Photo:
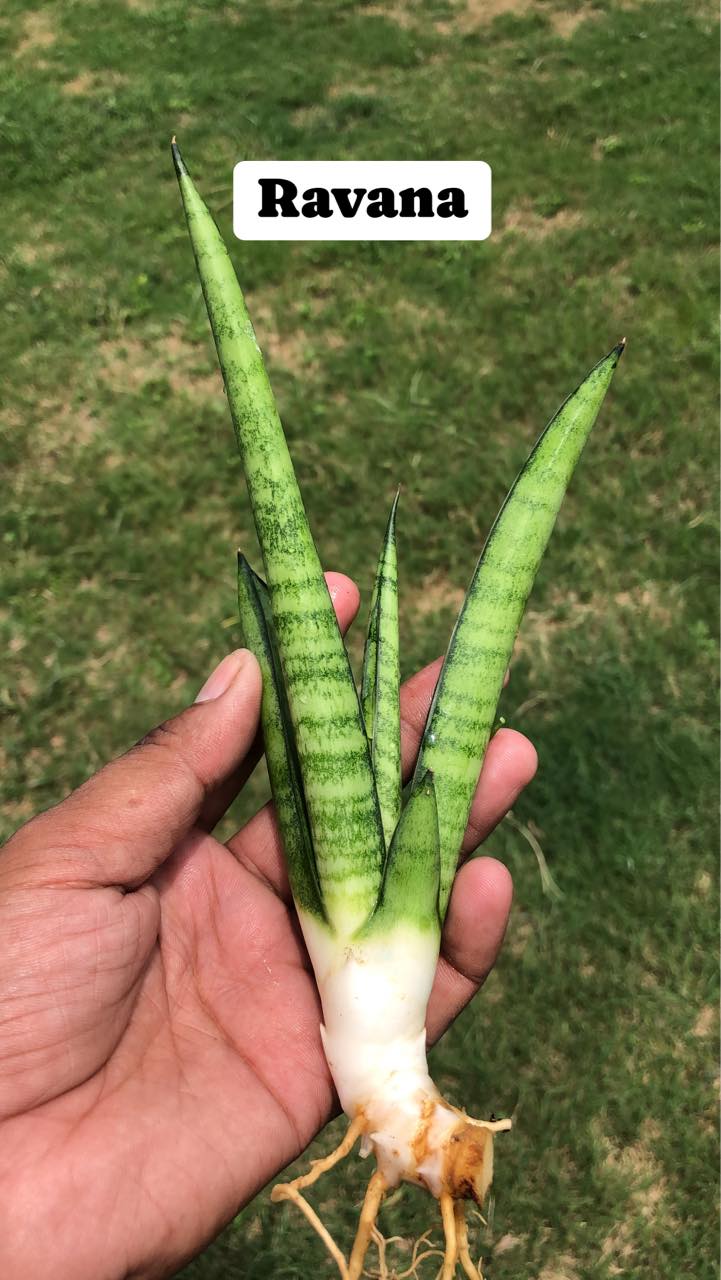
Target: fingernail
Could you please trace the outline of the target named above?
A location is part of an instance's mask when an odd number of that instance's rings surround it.
[[[247,650],[239,649],[225,656],[208,678],[196,696],[195,703],[200,703],[218,698],[227,690],[244,665],[247,657]]]

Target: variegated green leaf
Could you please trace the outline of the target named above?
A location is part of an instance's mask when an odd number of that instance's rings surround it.
[[[440,860],[438,817],[433,777],[428,771],[413,786],[390,845],[385,873],[377,907],[360,936],[393,931],[400,922],[408,922],[418,929],[440,932],[439,900]]]
[[[353,677],[314,544],[263,360],[227,250],[174,144],[173,154],[189,229],[244,468],[270,596],[274,627],[301,770],[318,876],[328,920],[342,932],[352,931],[364,920],[377,897],[386,852],[369,751]]]
[[[485,544],[459,615],[430,710],[417,766],[417,777],[432,769],[438,805],[441,866],[440,907],[444,915],[464,831],[517,629],[568,484],[601,405],[623,349],[621,343],[600,361],[560,408],[539,439],[507,497]]]
[[[243,555],[238,553],[238,594],[240,622],[245,646],[253,652],[259,663],[263,679],[261,717],[266,759],[278,824],[281,833],[293,896],[298,906],[319,919],[326,919],[318,881],[295,743],[272,625],[267,587],[254,572]]]
[[[388,846],[399,819],[401,806],[400,687],[397,560],[395,521],[399,494],[395,495],[378,564],[371,606],[363,668],[361,699],[366,730],[371,746],[371,755],[386,842]]]

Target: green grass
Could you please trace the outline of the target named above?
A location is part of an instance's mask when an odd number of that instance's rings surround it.
[[[389,504],[398,481],[403,666],[406,673],[441,650],[489,522],[535,435],[585,370],[625,333],[630,346],[568,497],[529,607],[502,713],[537,742],[541,770],[515,814],[538,837],[564,897],[544,897],[529,844],[507,823],[488,842],[516,877],[515,911],[503,958],[482,996],[433,1055],[437,1080],[478,1114],[516,1107],[516,1130],[498,1146],[495,1210],[479,1237],[489,1279],[596,1280],[716,1275],[715,1173],[716,971],[716,279],[716,31],[710,6],[696,1],[482,4],[236,3],[66,0],[38,10],[7,0],[0,21],[7,71],[0,124],[4,185],[3,281],[10,317],[0,333],[4,374],[1,641],[2,793],[5,835],[190,699],[213,664],[236,642],[235,546],[258,557],[169,155],[168,138],[177,131],[194,175],[230,239],[230,165],[243,158],[485,158],[494,168],[494,234],[485,244],[235,244],[234,254],[265,352],[323,562],[355,574],[367,603]],[[303,1224],[262,1197],[185,1273],[187,1280],[333,1273]],[[348,1240],[366,1169],[349,1165],[317,1192],[332,1229]],[[431,1222],[431,1205],[410,1190],[383,1212],[384,1232],[421,1233]],[[236,809],[236,821],[263,797],[262,778]]]

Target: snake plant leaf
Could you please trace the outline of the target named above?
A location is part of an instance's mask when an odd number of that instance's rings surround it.
[[[238,553],[238,596],[240,623],[245,646],[253,652],[260,665],[263,681],[261,716],[266,759],[278,824],[281,833],[293,897],[299,907],[320,920],[326,920],[316,869],[312,843],[294,737],[273,629],[269,598],[265,584],[254,572],[244,556]]]
[[[378,626],[378,620],[379,608],[377,590],[377,574],[376,576],[371,599],[364,653],[361,684],[361,706],[366,733],[370,744],[372,746],[376,683]]]
[[[397,556],[395,526],[399,492],[393,503],[377,568],[364,655],[361,691],[361,702],[366,730],[371,746],[371,756],[386,843],[389,847],[401,813],[400,675],[399,642]]]
[[[192,182],[175,142],[173,156],[192,243],[245,474],[255,524],[262,553],[276,639],[302,777],[319,883],[328,920],[340,932],[353,931],[367,916],[377,897],[385,855],[385,845],[369,750],[353,676],[307,520],[294,470],[262,357],[230,258],[214,221]]]
[[[429,712],[417,765],[416,777],[432,769],[438,806],[441,868],[440,909],[444,916],[475,788],[493,723],[505,673],[523,612],[567,487],[607,391],[625,344],[621,342],[593,368],[581,384],[565,401],[542,433],[509,493],[488,536],[457,620]]]
[[[433,778],[429,770],[414,783],[391,842],[382,886],[376,910],[360,933],[361,937],[393,932],[400,922],[410,923],[418,930],[440,932],[441,922],[439,913],[440,849],[437,806]]]

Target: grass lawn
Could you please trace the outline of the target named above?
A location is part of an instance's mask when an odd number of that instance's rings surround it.
[[[5,389],[0,445],[3,482],[0,694],[3,834],[54,800],[191,698],[215,662],[235,643],[235,546],[256,555],[240,471],[170,162],[168,138],[177,131],[190,167],[230,240],[230,168],[238,158],[487,159],[494,171],[494,235],[484,244],[235,244],[233,251],[270,369],[323,562],[355,574],[366,600],[394,485],[404,484],[399,520],[403,662],[406,674],[441,650],[490,521],[535,435],[582,374],[625,333],[630,345],[570,492],[528,609],[501,712],[538,745],[539,777],[486,847],[512,868],[517,892],[505,954],[482,995],[432,1055],[438,1084],[475,1114],[515,1112],[515,1132],[499,1143],[493,1207],[473,1237],[489,1280],[596,1280],[717,1276],[716,424],[716,20],[706,0],[391,0],[365,5],[343,1],[57,0],[41,8],[4,0],[0,28],[6,70],[0,122],[4,195],[2,271],[9,320],[0,332]],[[263,1195],[183,1274],[186,1280],[333,1275],[333,1268],[307,1226]],[[350,1165],[321,1183],[315,1199],[333,1231],[348,1242],[367,1170]],[[407,1189],[382,1212],[384,1234],[402,1233],[394,1264],[407,1268],[412,1240],[435,1221],[431,1202]],[[527,833],[539,841],[563,896],[544,895]],[[260,776],[238,804],[227,830],[265,797]]]

